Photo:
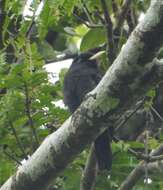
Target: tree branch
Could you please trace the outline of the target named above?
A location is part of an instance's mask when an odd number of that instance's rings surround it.
[[[3,43],[3,34],[2,36],[3,32],[2,33],[3,30],[3,26],[5,18],[4,10],[5,11],[4,9],[5,7],[6,0],[0,0],[0,50],[3,49],[4,44]]]
[[[97,163],[94,149],[94,145],[92,145],[90,151],[86,164],[86,165],[83,172],[81,180],[80,189],[81,190],[93,190],[95,185],[96,178],[98,169],[97,167]]]
[[[132,2],[132,0],[125,0],[123,4],[122,8],[119,14],[119,16],[117,20],[118,21],[116,25],[116,28],[121,28],[127,15],[129,9]]]
[[[75,13],[72,14],[85,25],[89,28],[103,28],[104,26],[103,25],[91,23],[91,24],[86,22],[86,21]]]
[[[151,109],[162,122],[163,122],[163,118],[153,106],[151,106]]]
[[[116,0],[112,0],[112,7],[116,20],[118,18],[119,12],[118,7],[115,1]]]
[[[121,36],[122,27],[128,13],[128,11],[130,7],[132,0],[125,0],[121,10],[117,19],[117,21],[114,31],[114,35],[118,36],[117,40],[116,38],[116,44],[115,42],[116,46],[115,48],[117,51],[117,49],[119,45],[120,36]]]
[[[106,33],[107,41],[107,55],[108,61],[112,64],[115,58],[114,44],[113,35],[113,25],[108,11],[107,4],[105,0],[101,0],[101,4],[104,12],[105,22]]]
[[[81,0],[83,7],[83,9],[88,19],[92,26],[94,23],[92,19],[91,14],[88,9],[86,3],[85,4],[84,0]]]
[[[14,153],[10,153],[7,151],[6,150],[8,147],[6,145],[3,147],[3,151],[5,155],[13,161],[15,161],[18,165],[22,165],[22,163],[15,157],[16,156],[12,154]]]
[[[137,182],[144,174],[145,173],[145,169],[146,165],[144,161],[143,161],[141,162],[140,162],[138,166],[132,171],[126,179],[121,185],[118,190],[128,190],[132,189]],[[148,171],[153,172],[154,172],[153,168],[154,169],[157,171],[161,170],[160,169],[159,164],[160,162],[163,167],[163,161],[159,162],[158,164],[158,162],[150,163],[147,165],[148,169]],[[161,144],[159,148],[158,148],[153,152],[149,155],[155,157],[159,157],[159,154],[163,154],[163,144]]]
[[[126,18],[128,26],[129,26],[129,33],[131,33],[136,26],[137,24],[135,20],[133,9],[132,5],[128,11]]]
[[[23,146],[20,140],[14,127],[11,121],[9,121],[9,124],[13,134],[15,137],[17,144],[21,151],[25,159],[27,159],[28,158],[26,154]]]
[[[31,129],[32,135],[32,140],[34,136],[35,142],[34,144],[33,142],[34,149],[36,149],[39,145],[39,139],[38,139],[36,131],[34,125],[33,120],[31,114],[32,116],[31,111],[31,105],[30,107],[31,101],[29,95],[28,87],[26,83],[24,83],[25,96],[25,100],[26,114],[28,118],[29,122],[29,125]]]

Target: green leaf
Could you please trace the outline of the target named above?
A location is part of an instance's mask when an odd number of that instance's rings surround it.
[[[148,91],[147,96],[153,99],[156,95],[156,93],[155,89],[150,89],[152,90]]]
[[[83,38],[80,46],[80,50],[82,51],[86,51],[90,49],[98,46],[106,42],[106,40],[105,29],[101,29],[100,28],[96,29],[93,29],[89,30]]]
[[[140,142],[136,141],[128,141],[125,143],[129,144],[131,148],[144,148],[144,144]]]
[[[75,5],[77,4],[78,0],[71,0],[71,3],[69,0],[65,0],[63,6],[66,11],[69,17],[72,13],[73,11]]]
[[[51,60],[56,58],[56,55],[54,50],[53,49],[53,48],[48,42],[44,41],[38,41],[37,44],[39,53],[40,53],[45,60]]]

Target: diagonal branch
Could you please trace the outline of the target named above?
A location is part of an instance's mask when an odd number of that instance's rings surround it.
[[[21,151],[25,159],[27,159],[28,158],[25,152],[25,150],[21,142],[21,141],[18,136],[16,130],[13,125],[11,121],[9,121],[9,124],[13,134],[16,140],[17,144]]]
[[[12,152],[8,152],[6,149],[9,147],[3,147],[3,152],[7,157],[13,161],[15,161],[18,165],[22,165],[22,164],[16,157]]]

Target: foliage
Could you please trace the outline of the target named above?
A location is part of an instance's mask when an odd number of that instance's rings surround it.
[[[91,49],[92,47],[96,47],[101,45],[105,43],[106,42],[105,31],[104,29],[92,29],[88,31],[83,38],[82,41],[80,48],[81,51],[85,51]],[[98,41],[96,38],[98,35]]]
[[[0,128],[1,154],[6,155],[6,159],[4,156],[0,158],[0,163],[4,162],[4,157],[6,160],[6,164],[3,164],[1,170],[3,171],[9,164],[13,163],[13,160],[10,160],[5,153],[6,151],[8,152],[21,161],[25,155],[31,155],[37,146],[36,147],[37,141],[36,137],[33,132],[35,131],[40,142],[50,133],[56,129],[67,117],[67,112],[55,106],[53,102],[57,97],[57,91],[52,84],[49,83],[47,73],[43,67],[44,62],[40,55],[37,51],[35,44],[31,44],[31,55],[28,54],[29,48],[22,55],[22,59],[21,63],[10,64],[10,65],[5,62],[5,54],[1,54],[0,63],[0,76],[1,78],[0,89],[5,89],[5,94],[2,95],[0,99]],[[9,170],[4,173],[5,176],[4,181],[10,174],[11,170]],[[7,145],[6,149],[2,148]]]

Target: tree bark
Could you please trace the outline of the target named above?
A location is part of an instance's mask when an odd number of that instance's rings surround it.
[[[80,189],[81,190],[93,190],[95,186],[95,183],[97,175],[98,169],[97,162],[94,149],[94,145],[92,145],[90,151],[89,155],[87,159],[86,165],[83,172],[81,180]]]

